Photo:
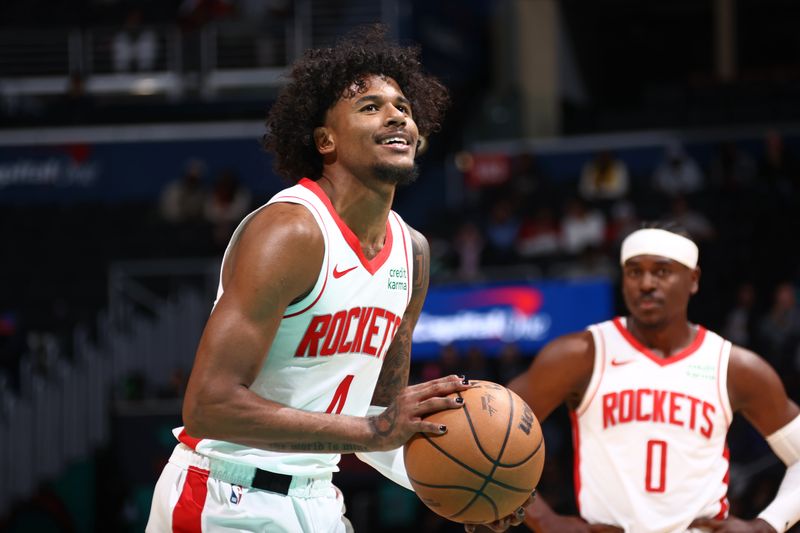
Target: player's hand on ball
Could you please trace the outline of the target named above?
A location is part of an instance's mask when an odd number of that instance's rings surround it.
[[[535,496],[535,491],[515,512],[499,520],[483,525],[486,527],[495,532],[505,532],[509,527],[521,525],[523,523],[525,515],[525,507],[531,503]],[[473,524],[465,524],[464,526],[466,533],[472,533],[476,531],[476,526]]]
[[[446,426],[422,420],[425,416],[439,411],[461,407],[463,400],[457,397],[446,397],[450,394],[469,389],[471,386],[467,379],[462,376],[451,375],[419,384],[406,387],[389,407],[379,415],[369,419],[376,441],[376,450],[390,450],[403,446],[416,432],[442,434],[447,431]]]

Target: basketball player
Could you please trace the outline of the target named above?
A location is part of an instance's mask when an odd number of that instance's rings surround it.
[[[265,146],[275,154],[277,171],[297,183],[242,220],[224,255],[218,296],[198,348],[183,405],[184,427],[176,430],[179,443],[156,485],[147,532],[214,532],[218,531],[343,532],[349,529],[340,492],[330,483],[341,453],[359,452],[362,459],[410,489],[399,448],[416,432],[443,433],[447,428],[420,419],[428,413],[461,406],[446,395],[470,387],[464,376],[451,376],[407,387],[412,330],[418,318],[428,286],[429,250],[425,237],[407,226],[391,208],[396,187],[413,181],[418,142],[437,128],[448,97],[442,84],[421,72],[415,50],[390,46],[379,28],[364,29],[332,48],[308,51],[292,70],[291,79],[269,113]],[[516,515],[494,525],[499,529],[522,522]]]
[[[622,244],[621,261],[623,270],[622,291],[629,315],[588,327],[588,331],[562,336],[544,347],[527,371],[509,384],[530,405],[541,421],[564,401],[570,410],[575,452],[575,488],[580,517],[558,516],[539,497],[527,508],[525,523],[536,532],[626,531],[659,533],[693,531],[746,532],[785,532],[800,518],[800,408],[787,397],[780,378],[762,358],[687,320],[689,298],[697,292],[700,275],[697,246],[677,226],[657,225],[633,232]],[[788,469],[774,500],[754,520],[744,521],[729,515],[727,496],[729,464],[726,436],[734,412],[740,413],[761,433]]]

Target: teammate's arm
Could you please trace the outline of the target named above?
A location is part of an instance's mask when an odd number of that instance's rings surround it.
[[[222,277],[224,290],[207,323],[200,342],[184,400],[183,417],[187,433],[192,437],[222,440],[264,449],[316,453],[390,449],[402,444],[415,432],[441,432],[435,424],[421,421],[420,416],[450,406],[451,400],[442,398],[452,391],[466,389],[455,376],[408,389],[398,401],[393,424],[389,428],[378,419],[302,411],[262,398],[249,389],[261,369],[287,306],[310,292],[320,272],[324,254],[324,239],[310,212],[300,205],[278,203],[265,208],[253,217],[226,259]]]
[[[590,332],[586,331],[559,337],[546,345],[534,359],[528,370],[511,381],[508,386],[527,402],[541,423],[561,404],[565,403],[573,410],[579,405],[588,386],[593,370],[595,352],[594,341]],[[526,507],[525,523],[531,530],[541,533],[580,533],[592,531],[623,531],[612,526],[598,524],[588,525],[581,518],[573,516],[563,516],[556,514],[538,494],[531,504]]]
[[[730,400],[734,412],[740,412],[767,440],[773,450],[787,466],[787,472],[774,500],[755,520],[745,521],[732,517],[723,521],[707,519],[696,520],[693,524],[699,527],[706,527],[713,531],[726,532],[744,531],[761,532],[785,531],[800,519],[800,408],[788,397],[779,376],[767,362],[753,352],[734,345],[731,350],[728,374],[728,387]]]

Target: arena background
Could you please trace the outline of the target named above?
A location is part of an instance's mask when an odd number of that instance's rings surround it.
[[[0,527],[9,532],[142,532],[155,480],[175,442],[169,430],[179,424],[180,401],[200,331],[211,306],[221,252],[238,218],[283,186],[259,145],[265,115],[287,66],[306,47],[326,45],[357,23],[383,21],[401,42],[420,44],[424,65],[451,89],[454,102],[441,132],[430,139],[418,183],[398,193],[395,209],[429,238],[432,248],[432,290],[415,338],[412,380],[418,381],[454,371],[503,383],[525,368],[545,340],[619,313],[617,247],[622,237],[642,220],[672,216],[690,228],[701,247],[702,287],[691,306],[691,318],[762,354],[778,369],[791,397],[800,401],[800,331],[798,239],[800,196],[800,5],[789,0],[594,0],[342,1],[338,0],[6,0],[0,6]],[[335,479],[346,495],[349,516],[359,532],[460,531],[429,512],[410,494],[346,455]],[[773,495],[784,469],[749,425],[736,421],[730,435],[732,512],[743,517],[753,517]],[[566,413],[559,411],[545,425],[548,458],[540,490],[558,511],[573,512],[571,451]]]

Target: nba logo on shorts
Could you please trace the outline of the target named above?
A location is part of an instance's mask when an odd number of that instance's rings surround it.
[[[230,502],[238,505],[241,501],[243,493],[242,487],[238,485],[232,485],[231,487],[232,489],[230,498]]]

